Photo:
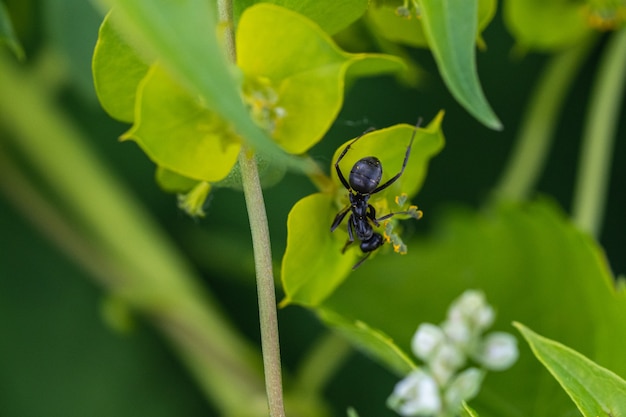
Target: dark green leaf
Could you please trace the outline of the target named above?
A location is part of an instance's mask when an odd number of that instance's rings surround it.
[[[323,309],[319,309],[318,314],[323,321],[328,325],[332,327],[362,351],[366,352],[375,359],[383,363],[399,376],[405,376],[417,367],[411,358],[398,347],[391,338],[362,322],[356,321],[350,321],[339,315],[331,311],[327,311]]]
[[[420,322],[439,323],[450,301],[469,288],[481,289],[498,312],[496,330],[506,329],[513,320],[523,321],[546,334],[551,334],[622,376],[626,374],[626,326],[626,293],[614,290],[612,277],[601,249],[589,238],[578,231],[554,205],[542,201],[527,205],[507,205],[477,213],[458,211],[449,214],[431,237],[408,242],[408,254],[404,256],[377,256],[367,262],[327,298],[320,307],[339,315],[349,322],[360,321],[392,338],[404,352],[409,352],[411,338]],[[490,398],[497,397],[502,406],[498,414],[503,417],[520,415],[547,416],[563,415],[575,411],[575,407],[557,384],[526,351],[522,350],[517,364],[507,372],[490,374],[485,381],[484,392],[471,402],[480,414],[488,414]],[[425,216],[433,215],[425,205]]]
[[[519,323],[516,326],[530,345],[532,350],[535,355],[558,381],[585,417],[593,417],[602,416],[613,417],[626,415],[626,381],[607,369],[600,366],[574,350],[559,343],[541,336]]]
[[[475,42],[478,31],[478,0],[422,0],[420,4],[422,8],[423,29],[442,76],[453,96],[475,117],[488,127],[498,130],[502,128],[501,123],[489,105],[483,93],[478,77],[475,59]]]

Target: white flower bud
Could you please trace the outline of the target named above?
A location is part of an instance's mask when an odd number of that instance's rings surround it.
[[[503,332],[494,332],[487,335],[484,339],[478,351],[475,359],[486,368],[492,370],[503,370],[509,368],[517,360],[518,356],[517,340],[513,335]]]
[[[484,330],[493,324],[495,317],[494,309],[486,302],[485,296],[481,291],[473,290],[467,290],[458,298],[452,303],[448,311],[448,319],[452,321],[460,320],[464,320],[472,327],[472,331],[476,333]]]
[[[444,386],[455,373],[465,364],[466,358],[465,354],[455,345],[451,343],[444,343],[436,350],[434,355],[428,363],[430,369],[434,377],[441,386]]]
[[[462,349],[465,350],[471,345],[475,337],[473,334],[466,321],[461,319],[450,319],[443,322],[441,326],[445,335],[450,340]]]
[[[405,378],[396,385],[392,394],[388,400],[388,406],[396,411],[403,416],[432,415],[441,412],[441,399],[438,386],[432,376],[421,369],[419,369],[412,372]]]
[[[434,353],[444,341],[445,337],[444,333],[439,327],[429,323],[423,323],[418,328],[412,339],[411,345],[413,353],[419,358],[427,362],[432,357]]]
[[[476,396],[480,389],[485,372],[475,368],[468,368],[455,377],[447,388],[444,394],[445,402],[446,406],[451,410],[457,410],[461,405],[463,401],[466,401]]]

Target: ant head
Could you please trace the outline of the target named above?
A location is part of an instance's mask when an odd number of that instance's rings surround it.
[[[375,157],[365,157],[355,163],[349,175],[349,182],[352,189],[358,193],[363,194],[369,194],[377,188],[382,178],[382,166],[380,160]]]

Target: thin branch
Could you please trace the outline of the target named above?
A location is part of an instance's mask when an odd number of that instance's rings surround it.
[[[285,417],[282,387],[282,378],[276,301],[270,240],[266,211],[256,160],[251,150],[243,146],[239,156],[239,162],[253,243],[257,285],[261,338],[266,388],[270,417]],[[218,11],[220,22],[224,27],[224,42],[230,60],[236,63],[236,49],[233,31],[232,10],[232,0],[218,0]]]
[[[559,113],[570,86],[594,41],[589,40],[571,48],[553,57],[545,69],[538,83],[528,104],[512,153],[499,182],[494,191],[494,197],[503,200],[523,200],[529,197],[535,187],[537,181],[543,170],[552,140],[554,130],[557,124]]]
[[[574,195],[572,211],[573,221],[583,230],[594,236],[599,235],[606,201],[606,195],[608,187],[613,147],[617,125],[619,121],[619,108],[624,95],[624,91],[626,68],[626,27],[614,33],[607,46],[601,59],[591,99],[583,137],[583,144],[580,155],[578,175]]]

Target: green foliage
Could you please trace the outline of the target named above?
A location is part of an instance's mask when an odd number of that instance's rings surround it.
[[[323,30],[328,34],[333,35],[353,22],[361,16],[366,10],[368,6],[368,0],[346,0],[338,2],[321,2],[317,0],[273,0],[269,1],[251,0],[236,0],[233,5],[235,21],[238,22],[241,14],[245,9],[260,2],[278,5],[296,12],[300,15],[304,16],[317,24]]]
[[[585,417],[610,416],[619,416],[626,415],[626,381],[607,369],[602,367],[574,350],[557,342],[541,336],[519,323],[516,326],[529,344],[534,354],[558,381]]]
[[[423,9],[424,29],[441,74],[452,94],[470,113],[488,127],[498,130],[502,128],[501,123],[487,102],[479,83],[475,60],[475,38],[478,32],[478,0],[425,0],[420,3]]]
[[[337,212],[348,203],[346,190],[341,184],[335,172],[332,172],[334,188],[325,193],[313,194],[299,201],[290,212],[287,225],[288,229],[287,246],[283,259],[281,276],[286,297],[281,304],[295,303],[313,306],[320,304],[339,284],[345,280],[357,257],[362,255],[356,244],[342,255],[341,250],[347,239],[347,234],[343,225],[334,233],[330,233],[330,227]],[[410,157],[405,171],[398,181],[382,192],[373,195],[370,201],[380,215],[393,211],[403,211],[397,204],[395,198],[404,194],[415,196],[424,181],[429,160],[442,149],[444,141],[441,124],[444,113],[440,113],[426,128],[418,128],[415,137]],[[340,163],[345,176],[357,160],[366,156],[376,155],[380,160],[383,167],[383,182],[390,178],[400,170],[407,146],[415,128],[408,125],[398,125],[368,133],[362,137]],[[346,142],[336,150],[333,160],[337,160],[339,154],[349,142]]]
[[[398,375],[404,375],[417,368],[412,358],[396,345],[390,337],[379,331],[370,327],[366,323],[359,321],[351,321],[331,311],[320,308],[317,311],[320,318],[327,324],[344,337],[355,347],[384,363],[388,368]]]
[[[0,0],[0,40],[19,57],[37,57],[18,66],[10,54],[0,54],[0,206],[10,243],[0,254],[0,277],[0,286],[22,291],[0,303],[1,333],[11,342],[30,332],[23,346],[51,346],[69,352],[53,330],[40,335],[37,325],[24,326],[19,310],[33,302],[52,328],[68,331],[65,314],[48,321],[47,299],[29,294],[53,294],[55,303],[66,305],[53,289],[43,291],[41,275],[66,276],[54,268],[59,248],[83,268],[72,272],[91,276],[113,295],[103,306],[104,317],[112,327],[136,333],[148,320],[174,347],[220,415],[267,416],[263,369],[274,378],[279,367],[261,366],[261,349],[252,349],[238,329],[258,328],[258,323],[231,325],[217,304],[242,317],[256,317],[252,289],[246,287],[253,261],[244,217],[240,194],[219,192],[207,207],[207,195],[222,187],[246,188],[258,275],[272,283],[272,260],[261,187],[279,183],[290,167],[307,174],[309,179],[291,175],[266,195],[274,248],[286,247],[282,261],[283,306],[296,303],[312,312],[300,323],[295,308],[283,310],[285,363],[305,363],[285,370],[287,415],[322,417],[330,414],[321,396],[346,353],[313,343],[299,336],[317,331],[315,318],[382,365],[387,372],[403,376],[417,368],[410,355],[410,337],[421,322],[438,322],[450,300],[468,288],[481,289],[498,310],[498,330],[517,320],[574,348],[580,353],[519,327],[532,349],[523,346],[519,363],[508,372],[486,376],[484,389],[461,414],[489,416],[560,416],[578,413],[568,395],[585,415],[622,415],[625,390],[626,291],[622,280],[616,286],[601,247],[575,227],[577,208],[591,203],[592,232],[600,231],[606,195],[583,190],[573,203],[573,223],[548,199],[527,202],[549,151],[549,137],[567,128],[569,138],[581,127],[567,116],[581,113],[572,90],[579,83],[592,104],[586,116],[584,155],[599,155],[594,164],[609,173],[610,158],[624,157],[611,148],[619,126],[624,32],[608,36],[609,42],[594,45],[594,32],[622,28],[626,19],[625,0],[507,0],[502,13],[518,52],[559,52],[521,123],[526,148],[512,153],[521,157],[508,179],[519,186],[478,211],[457,208],[443,214],[438,225],[399,222],[422,214],[411,202],[423,186],[430,161],[444,146],[442,110],[425,129],[402,123],[365,134],[340,163],[344,174],[362,156],[376,156],[382,161],[384,182],[399,171],[410,137],[417,132],[406,171],[394,185],[369,199],[379,216],[404,210],[378,228],[387,241],[355,273],[350,270],[363,255],[356,243],[342,254],[347,237],[345,224],[330,232],[333,219],[349,202],[332,164],[348,143],[340,130],[362,118],[390,123],[432,112],[435,87],[416,91],[386,79],[354,80],[415,69],[424,55],[399,46],[429,48],[448,90],[475,118],[494,130],[502,126],[483,94],[476,68],[476,47],[492,55],[483,64],[497,66],[479,78],[497,87],[502,79],[525,84],[506,93],[492,90],[510,105],[497,111],[506,120],[516,121],[521,94],[532,82],[509,73],[535,74],[519,61],[504,67],[509,39],[497,25],[487,52],[482,34],[495,15],[496,0],[319,1],[309,0],[234,1],[234,18],[229,20],[230,1],[182,0],[100,0],[106,6],[114,6],[102,23],[93,57],[93,78],[101,105],[111,117],[132,125],[121,139],[133,140],[156,165],[156,182],[166,191],[178,193],[179,207],[196,217],[211,210],[201,227],[175,212],[171,200],[159,206],[150,194],[150,164],[117,156],[114,146],[97,142],[118,134],[119,125],[95,113],[93,103],[78,97],[76,55],[65,45],[54,44],[49,32],[76,33],[49,23],[75,1]],[[485,195],[490,185],[475,178],[493,177],[488,164],[501,166],[500,154],[476,137],[490,134],[448,112],[446,132],[454,151],[437,160],[436,171],[420,198],[429,223],[446,200]],[[55,384],[63,366],[51,372],[10,343],[0,359],[12,366],[0,382],[18,381],[0,396],[0,414],[29,414],[27,399],[35,392],[58,392],[43,386]],[[119,172],[149,204],[178,240],[176,246],[102,161],[119,162]],[[21,213],[57,247],[19,244],[24,235],[13,212]],[[592,92],[575,75],[580,67],[590,68],[596,52],[604,53]],[[117,385],[98,379],[97,400],[119,407]],[[578,181],[597,191],[609,183],[607,177],[580,169]],[[551,191],[549,175],[541,188],[563,199],[569,194],[569,171]],[[266,329],[276,301],[260,293],[262,329]],[[392,385],[384,377],[368,380],[363,402],[376,388],[388,394]],[[355,41],[345,52],[330,38],[346,28]],[[363,382],[363,372],[354,366],[340,376]],[[227,285],[205,285],[192,270],[198,269],[203,279],[224,279]],[[342,408],[351,385],[338,378]],[[187,245],[194,267],[177,252],[178,243]],[[603,230],[602,241],[610,241],[616,226]],[[73,319],[93,310],[89,299]],[[269,383],[268,393],[280,392],[281,383]],[[140,393],[148,398],[154,385],[148,383]],[[216,303],[205,287],[217,288]],[[5,198],[19,209],[4,209]],[[132,320],[131,314],[143,314],[147,320]],[[121,377],[109,367],[109,380]],[[84,145],[91,138],[97,153]],[[76,361],[67,360],[67,374]],[[35,268],[28,278],[21,271]],[[65,298],[77,301],[71,290]]]
[[[555,0],[509,0],[504,3],[504,13],[505,21],[521,49],[554,50],[572,45],[582,40],[582,38],[589,35],[591,31],[584,18],[582,2]]]
[[[136,94],[139,83],[147,73],[149,66],[125,40],[114,27],[114,13],[109,13],[105,18],[100,28],[97,43],[94,52],[92,65],[95,88],[101,105],[110,116],[123,122],[132,123],[135,117],[135,110]]]
[[[11,20],[6,7],[3,2],[0,2],[0,45],[3,43],[7,45],[12,51],[18,59],[22,60],[26,57],[22,46],[15,34]]]
[[[485,98],[478,78],[475,61],[475,44],[480,35],[495,13],[495,1],[437,0],[435,1],[420,1],[416,16],[400,16],[396,8],[385,6],[372,8],[368,16],[374,28],[381,31],[382,36],[393,41],[421,47],[430,47],[439,67],[440,73],[454,97],[473,115],[484,124],[493,129],[502,129],[501,124]]]
[[[626,329],[621,325],[626,319],[625,293],[616,293],[611,284],[612,279],[598,246],[572,227],[554,205],[541,201],[528,205],[514,206],[506,205],[481,213],[457,212],[450,214],[431,239],[420,239],[409,243],[409,253],[402,257],[378,257],[368,263],[367,267],[358,270],[318,307],[322,318],[333,317],[327,324],[342,323],[341,331],[346,332],[344,323],[363,323],[353,329],[360,332],[360,345],[368,345],[364,327],[372,329],[369,345],[376,346],[382,334],[394,340],[402,352],[409,352],[409,338],[421,321],[436,322],[446,304],[465,288],[480,288],[498,311],[497,327],[501,328],[514,320],[524,321],[545,333],[554,334],[619,373],[626,373],[626,359],[619,353],[623,348],[616,340],[626,340]],[[566,412],[572,406],[526,353],[522,352],[519,363],[505,373],[487,377],[483,391],[490,394],[473,401],[479,412],[489,409],[489,396],[496,395],[507,405],[498,413],[503,416],[516,414],[505,411],[516,409],[527,415],[548,416]],[[392,362],[385,356],[375,356],[392,370],[396,370],[395,361],[401,360],[405,353]],[[564,321],[573,325],[564,327]]]
[[[370,54],[347,54],[338,49],[329,37],[317,25],[296,13],[280,7],[267,4],[258,4],[248,9],[242,14],[237,31],[237,62],[244,76],[244,92],[256,121],[268,131],[279,145],[289,153],[301,154],[318,142],[329,128],[342,107],[345,76],[351,65],[358,63],[359,75],[378,74],[403,69],[402,61],[394,57]],[[274,27],[271,31],[264,29]]]
[[[382,2],[382,4],[375,4],[369,10],[367,15],[368,19],[381,34],[385,38],[391,41],[417,47],[429,47],[428,40],[424,32],[424,27],[423,17],[420,10],[416,10],[417,16],[401,16],[398,12],[398,4],[387,2]],[[496,9],[496,0],[478,0],[478,29],[477,38],[480,38],[482,32],[493,19]]]
[[[461,417],[479,417],[478,413],[464,402],[463,404],[463,408],[461,411]]]
[[[226,123],[213,112],[209,110],[177,83],[158,64],[153,64],[150,70],[140,84],[137,95],[137,104],[134,126],[121,138],[135,140],[151,159],[164,168],[190,178],[213,182],[219,181],[227,175],[234,165],[240,150],[240,143],[238,138]]]
[[[223,180],[233,169],[241,146],[240,127],[253,120],[264,128],[283,149],[294,154],[303,153],[321,139],[340,110],[343,101],[344,79],[351,66],[356,68],[349,74],[362,76],[402,70],[402,62],[394,57],[371,54],[348,54],[339,50],[325,33],[311,21],[296,13],[280,7],[267,4],[260,4],[247,9],[240,19],[236,36],[237,62],[243,78],[242,93],[251,112],[246,122],[230,113],[228,118],[220,112],[225,91],[212,91],[213,84],[204,86],[207,92],[198,97],[184,83],[197,76],[195,69],[184,77],[174,77],[162,64],[151,60],[148,67],[141,52],[126,42],[115,25],[117,13],[109,15],[103,23],[94,55],[94,77],[100,100],[109,113],[120,120],[134,123],[133,128],[122,138],[135,140],[151,159],[161,168],[188,179],[216,182]],[[171,59],[184,70],[183,58],[175,54]],[[172,186],[165,184],[166,189],[177,189],[180,182],[192,183],[188,180],[180,179]],[[212,77],[219,77],[220,72],[213,73],[212,67],[206,67]],[[281,30],[265,31],[271,25]],[[192,11],[177,11],[181,16]],[[231,81],[224,79],[223,84],[227,86]],[[291,59],[296,53],[301,59]],[[282,160],[273,158],[277,164]]]

